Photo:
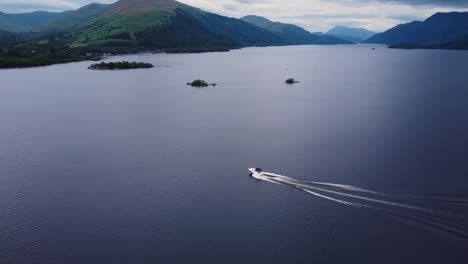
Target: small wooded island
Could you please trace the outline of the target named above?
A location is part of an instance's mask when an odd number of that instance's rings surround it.
[[[293,78],[290,78],[286,80],[286,83],[289,84],[295,84],[300,82],[298,81],[297,81]]]
[[[207,82],[203,80],[199,79],[197,79],[190,83],[187,83],[187,85],[194,87],[201,87],[214,86],[218,85],[216,83],[212,83],[210,84]]]
[[[103,62],[95,64],[93,64],[87,69],[94,70],[116,70],[135,69],[143,69],[152,68],[155,66],[149,63],[137,62],[133,62],[123,61],[121,62],[111,62],[107,63]]]

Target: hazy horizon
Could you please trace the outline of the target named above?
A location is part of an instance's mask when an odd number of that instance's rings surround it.
[[[278,0],[223,0],[214,2],[207,0],[181,0],[181,2],[212,12],[227,16],[238,18],[247,15],[257,15],[266,17],[272,20],[299,25],[312,32],[325,32],[337,25],[352,27],[360,27],[379,32],[400,24],[416,20],[423,20],[437,12],[468,11],[468,2],[457,0],[444,1],[440,0],[340,0],[336,1],[318,0],[292,0],[285,4]],[[0,0],[0,11],[7,13],[19,13],[37,11],[58,11],[73,10],[94,2],[110,4],[117,1],[114,0]]]

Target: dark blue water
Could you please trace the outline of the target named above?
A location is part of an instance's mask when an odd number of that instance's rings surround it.
[[[393,50],[380,47],[374,50],[366,46],[341,46],[331,47],[303,46],[246,49],[225,53],[170,55],[141,55],[109,58],[150,62],[158,66],[154,69],[109,72],[87,70],[88,62],[29,69],[0,70],[0,263],[4,264],[204,263],[466,263],[468,256],[468,238],[462,233],[446,232],[423,221],[398,217],[379,210],[349,206],[306,193],[294,187],[253,180],[246,168],[257,167],[304,181],[315,181],[356,186],[402,197],[414,196],[453,201],[451,207],[467,217],[468,196],[468,52],[458,51]],[[218,83],[218,87],[192,88],[184,84],[197,78]],[[283,83],[290,76],[301,82],[291,87]],[[467,229],[466,222],[458,221],[457,226]]]

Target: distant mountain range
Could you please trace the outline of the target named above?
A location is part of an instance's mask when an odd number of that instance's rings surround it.
[[[26,13],[20,14],[8,14],[0,12],[0,30],[8,31],[13,32],[26,32],[31,31],[35,28],[39,27],[48,23],[72,11],[57,13],[41,11],[37,12]]]
[[[113,4],[90,4],[77,10],[57,13],[41,11],[21,14],[7,14],[0,12],[0,45],[8,45],[37,38],[42,43],[61,42],[56,44],[71,48],[126,50],[130,47],[134,50],[147,49],[157,49],[176,52],[222,50],[251,46],[318,44],[344,44],[365,42],[370,43],[387,44],[393,47],[422,48],[465,48],[468,37],[468,12],[437,13],[423,22],[417,21],[400,25],[378,34],[362,28],[353,28],[337,26],[324,34],[312,33],[296,25],[274,22],[260,16],[247,16],[240,19],[231,18],[207,12],[173,0],[120,0]]]
[[[376,33],[363,28],[354,28],[342,26],[336,26],[330,30],[326,33],[325,34],[329,36],[333,36],[339,38],[352,42],[359,43],[364,41],[376,34]]]
[[[242,19],[230,18],[207,12],[173,0],[120,0],[113,4],[91,4],[74,11],[69,11],[61,13],[39,12],[23,14],[0,14],[0,30],[15,32],[39,32],[46,40],[52,34],[54,39],[48,39],[49,42],[57,39],[55,35],[60,34],[60,41],[70,48],[111,47],[118,48],[131,47],[166,50],[175,52],[225,50],[249,46],[289,45],[300,44],[339,44],[351,43],[335,37],[314,35],[297,26],[272,22],[266,19],[258,17],[246,17]],[[261,19],[265,24],[258,23]]]
[[[299,45],[304,44],[349,44],[354,43],[351,41],[347,41],[343,39],[332,36],[320,35],[311,33],[303,28],[292,24],[286,24],[278,22],[274,22],[260,16],[250,15],[251,16],[246,16],[240,19],[242,20],[274,33],[287,40],[291,44]]]
[[[430,17],[423,22],[415,21],[410,23],[399,25],[384,32],[379,34],[377,34],[367,40],[366,43],[387,44],[397,48],[436,48],[459,49],[468,49],[468,12],[453,12],[449,13],[438,13]]]

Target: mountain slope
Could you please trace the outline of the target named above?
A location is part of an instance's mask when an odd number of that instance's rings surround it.
[[[251,46],[283,45],[287,43],[283,39],[267,31],[237,19],[229,18],[210,13],[195,13],[191,10],[186,8],[177,8],[175,11],[176,15],[171,20],[171,22],[160,26],[151,28],[141,32],[135,33],[135,38],[138,46],[147,47],[152,47],[169,51],[200,51],[225,50],[242,47]]]
[[[336,26],[328,31],[326,34],[332,36],[333,36],[354,42],[361,42],[368,39],[369,38],[376,34],[376,33],[363,28],[353,28],[342,26]]]
[[[188,5],[183,4],[179,2],[171,0],[121,0],[110,6],[109,10],[106,10],[106,14],[111,15],[119,15],[131,13],[143,13],[165,11],[172,11],[178,8],[188,7]]]
[[[432,16],[423,22],[415,21],[410,23],[399,25],[382,33],[374,35],[374,36],[365,41],[368,43],[387,44],[391,45],[400,44],[417,44],[421,46],[428,45],[433,45],[443,43],[455,42],[464,39],[468,36],[468,12],[460,13],[456,12],[450,13],[438,13]]]
[[[37,12],[18,14],[8,14],[0,12],[0,30],[8,31],[13,32],[24,32],[32,30],[34,28],[39,27],[48,23],[70,12],[62,12],[58,13],[39,11]]]
[[[313,34],[298,26],[290,24],[286,24],[278,22],[274,22],[267,19],[263,17],[251,15],[250,16],[246,16],[240,19],[257,26],[265,29],[276,34],[285,39],[288,43],[293,44],[347,44],[351,42],[334,37],[322,35]]]
[[[103,12],[111,5],[93,3],[76,10],[68,13],[56,19],[52,20],[48,23],[35,28],[36,31],[52,31],[57,32],[62,31],[69,30],[73,28],[83,27],[90,23],[95,19],[96,19],[103,14]]]

